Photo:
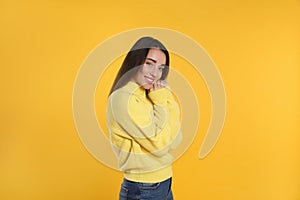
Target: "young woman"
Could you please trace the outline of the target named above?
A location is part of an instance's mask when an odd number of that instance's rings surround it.
[[[112,147],[117,157],[120,170],[124,172],[124,177],[119,196],[120,200],[128,199],[159,200],[173,200],[171,188],[172,174],[172,163],[173,157],[169,151],[177,147],[183,137],[180,130],[180,109],[166,81],[169,70],[169,53],[162,43],[157,40],[150,37],[143,37],[137,41],[127,54],[113,84],[109,97],[107,107],[107,125],[110,135]]]

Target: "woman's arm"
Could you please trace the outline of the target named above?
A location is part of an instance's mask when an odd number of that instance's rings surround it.
[[[165,87],[151,92],[148,94],[153,104],[153,109],[147,113],[147,108],[144,102],[139,101],[134,95],[126,92],[121,92],[115,93],[110,97],[109,102],[108,113],[115,123],[111,123],[110,126],[118,126],[122,128],[125,133],[129,135],[131,139],[136,141],[139,145],[147,151],[157,156],[163,155],[168,152],[175,138],[179,139],[178,134],[181,134],[180,129],[180,112],[179,107],[172,94],[169,88]]]

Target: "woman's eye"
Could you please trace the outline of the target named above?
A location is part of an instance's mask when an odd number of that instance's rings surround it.
[[[154,65],[152,63],[148,62],[146,62],[146,65],[150,66]]]

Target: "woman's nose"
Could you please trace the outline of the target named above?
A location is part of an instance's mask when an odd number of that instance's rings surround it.
[[[153,77],[156,77],[158,73],[158,67],[156,66],[154,67],[153,67],[150,73]]]

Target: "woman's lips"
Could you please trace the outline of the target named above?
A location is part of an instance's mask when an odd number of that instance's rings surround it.
[[[148,84],[152,85],[154,81],[155,80],[149,77],[145,76],[145,79],[147,83]]]

